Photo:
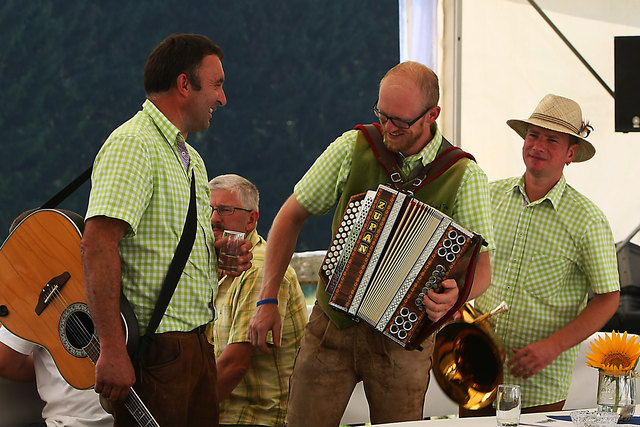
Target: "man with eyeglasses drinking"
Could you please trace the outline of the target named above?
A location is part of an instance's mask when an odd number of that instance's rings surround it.
[[[287,268],[276,298],[272,301],[261,301],[259,297],[263,275],[264,255],[266,242],[257,232],[256,228],[259,215],[259,192],[253,183],[236,174],[219,175],[209,182],[212,212],[211,223],[215,239],[221,239],[224,230],[243,232],[252,244],[252,267],[237,277],[220,275],[218,292],[214,304],[218,318],[207,326],[207,335],[215,348],[218,380],[217,384],[220,407],[220,426],[250,425],[255,426],[283,426],[289,393],[289,378],[292,372],[295,355],[300,345],[305,324],[308,317],[304,295],[292,267]],[[277,305],[282,326],[278,333],[282,337],[281,346],[273,349],[270,355],[255,350],[248,339],[249,322],[256,307],[266,303]]]
[[[312,215],[325,214],[335,207],[333,231],[339,226],[350,197],[398,179],[411,186],[412,170],[422,171],[448,146],[435,122],[440,113],[438,78],[430,68],[415,62],[404,62],[389,70],[380,82],[378,99],[372,108],[381,125],[374,129],[382,134],[383,142],[374,149],[360,126],[335,139],[294,188],[294,193],[284,204],[275,219],[269,235],[261,300],[268,300],[277,294],[283,274],[295,248],[297,237],[304,222]],[[425,393],[428,386],[434,340],[432,335],[422,343],[423,351],[408,351],[386,337],[365,322],[356,322],[329,307],[328,297],[322,282],[317,289],[317,303],[311,314],[291,379],[291,392],[287,415],[287,426],[337,426],[357,382],[362,381],[370,409],[371,422],[375,424],[422,419]],[[457,223],[480,234],[488,244],[480,254],[469,299],[481,294],[490,284],[489,250],[494,248],[487,178],[475,162],[466,157],[459,160],[436,178],[414,191],[414,197],[451,216]],[[265,342],[268,331],[272,331],[278,345],[279,317],[276,304],[264,304],[257,308],[251,323],[251,342],[268,352]],[[454,304],[459,296],[455,280],[444,280],[442,294],[430,290],[424,300],[426,311],[431,321],[439,320]],[[389,152],[399,171],[390,176],[376,158],[383,152]]]

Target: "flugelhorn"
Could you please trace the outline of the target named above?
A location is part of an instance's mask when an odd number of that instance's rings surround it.
[[[508,310],[507,304],[503,301],[500,305],[490,312],[483,314],[467,302],[461,309],[462,319],[448,324],[437,333],[433,354],[433,372],[438,383],[447,396],[466,409],[477,410],[489,405],[495,398],[498,386],[503,380],[503,366],[506,355],[503,344],[492,328],[488,321],[489,317]]]

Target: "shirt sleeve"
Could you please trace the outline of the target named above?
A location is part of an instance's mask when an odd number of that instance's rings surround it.
[[[3,326],[0,326],[0,341],[9,347],[17,352],[22,354],[27,355],[33,352],[37,345],[30,342],[22,339],[12,333],[7,329]]]
[[[117,137],[110,137],[105,143],[96,157],[93,168],[92,177],[92,184],[86,218],[101,215],[122,220],[129,224],[134,235],[153,192],[152,168],[147,147],[135,136],[122,134]]]
[[[472,231],[481,235],[488,244],[488,246],[482,248],[483,251],[494,251],[495,245],[493,234],[493,226],[491,216],[491,209],[489,188],[487,176],[478,165],[474,161],[470,161],[465,171],[454,205],[452,215],[455,220],[461,225]]]
[[[343,134],[330,144],[296,185],[294,191],[297,200],[306,210],[315,215],[323,215],[330,211],[336,204],[343,190],[351,168],[353,153],[358,131],[350,130]]]
[[[605,218],[599,218],[586,228],[582,243],[583,249],[580,253],[582,258],[581,263],[581,267],[588,279],[591,289],[597,294],[612,292],[620,290],[619,277],[614,239],[609,225]]]

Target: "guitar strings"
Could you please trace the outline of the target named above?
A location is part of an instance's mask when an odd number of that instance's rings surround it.
[[[94,338],[94,333],[90,332],[82,321],[76,316],[72,315],[68,316],[67,327],[67,335],[72,335],[78,343],[87,344],[81,348],[94,364],[96,363],[100,353],[99,341]],[[131,388],[129,394],[123,403],[127,409],[142,427],[159,427],[159,425],[150,413],[133,388]],[[52,304],[61,314],[69,305],[64,297],[61,293],[58,287],[50,296]]]

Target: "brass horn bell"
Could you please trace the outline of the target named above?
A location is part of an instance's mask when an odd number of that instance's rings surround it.
[[[485,407],[494,401],[497,391],[497,387],[503,380],[503,366],[506,355],[502,342],[496,335],[488,321],[489,316],[509,310],[503,301],[498,307],[489,313],[483,314],[467,302],[461,309],[462,319],[448,324],[437,333],[433,354],[433,372],[438,383],[447,396],[466,409],[477,410]]]

